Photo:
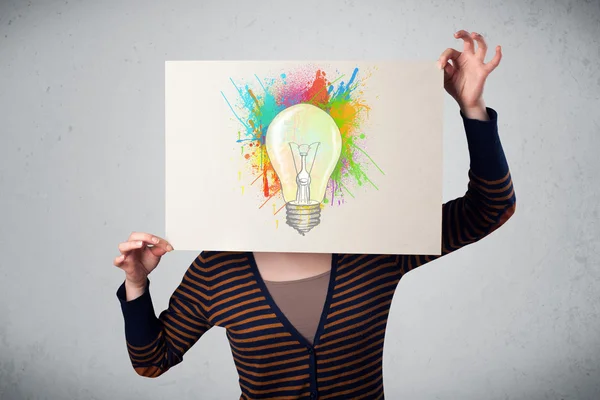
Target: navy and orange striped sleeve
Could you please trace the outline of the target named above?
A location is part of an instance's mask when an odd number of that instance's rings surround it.
[[[147,377],[157,377],[182,361],[183,356],[212,325],[209,321],[207,314],[209,297],[207,293],[208,289],[199,279],[202,275],[197,258],[188,269],[179,285],[170,298],[168,308],[161,312],[157,319],[153,306],[149,288],[150,282],[147,278],[145,293],[132,301],[126,301],[126,291],[124,282],[117,291],[117,296],[120,302],[125,324],[125,334],[127,349],[133,368],[139,375]]]
[[[442,207],[442,256],[448,254],[485,237],[504,224],[515,213],[516,199],[513,184],[506,157],[498,134],[498,116],[495,110],[487,108],[489,120],[485,121],[470,119],[461,113],[466,134],[470,158],[469,181],[467,190],[464,196],[445,203]],[[405,273],[441,256],[415,255],[401,255],[399,261],[402,272]]]

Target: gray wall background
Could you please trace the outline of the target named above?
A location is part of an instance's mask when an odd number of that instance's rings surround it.
[[[233,399],[239,396],[237,377],[223,330],[212,329],[188,352],[183,363],[154,381],[137,376],[129,364],[125,346],[122,316],[115,293],[124,273],[112,266],[117,244],[135,230],[164,234],[164,60],[188,59],[436,59],[445,48],[462,46],[451,34],[461,28],[484,33],[490,45],[503,44],[505,58],[486,84],[486,103],[498,111],[502,140],[512,169],[518,200],[517,215],[486,240],[407,274],[398,286],[390,317],[384,360],[385,391],[388,399],[600,399],[600,99],[600,1],[497,0],[493,1],[205,1],[0,1],[0,399]],[[467,184],[468,154],[457,105],[447,96],[444,139],[444,193],[446,201],[463,194]],[[156,312],[166,308],[168,299],[196,254],[175,252],[151,275]]]

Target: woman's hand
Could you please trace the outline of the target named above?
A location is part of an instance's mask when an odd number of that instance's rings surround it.
[[[439,68],[444,70],[444,85],[446,90],[458,103],[461,109],[467,118],[489,120],[483,98],[483,88],[488,75],[498,66],[502,57],[501,47],[497,45],[495,55],[489,63],[484,62],[487,50],[487,45],[483,37],[475,32],[469,33],[462,30],[454,34],[456,38],[464,40],[464,48],[462,53],[450,47],[444,51],[438,61]],[[475,41],[478,45],[475,51]],[[449,60],[453,61],[450,65]]]
[[[141,295],[146,285],[146,278],[157,266],[162,256],[168,252],[172,251],[173,247],[164,239],[158,237],[147,233],[133,232],[125,242],[119,244],[118,248],[121,254],[114,259],[114,265],[123,270],[126,274],[126,290],[128,299],[137,297],[135,294]]]

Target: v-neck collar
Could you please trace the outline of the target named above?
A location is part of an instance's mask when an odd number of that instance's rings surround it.
[[[338,255],[332,253],[331,270],[325,303],[324,303],[318,327],[312,343],[309,342],[295,327],[288,319],[278,306],[269,292],[258,268],[253,252],[248,252],[247,257],[252,271],[263,295],[266,299],[271,309],[290,334],[303,345],[310,349],[314,348],[319,342],[329,312],[329,308],[333,293],[338,263]]]

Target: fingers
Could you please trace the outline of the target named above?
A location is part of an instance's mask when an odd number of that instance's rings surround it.
[[[146,233],[140,232],[132,232],[129,237],[128,241],[138,241],[140,240],[145,242],[148,244],[161,247],[168,251],[172,251],[173,249],[172,245],[165,240],[157,236]]]
[[[484,62],[487,51],[487,44],[482,35],[479,34],[475,32],[472,32],[471,35],[473,39],[477,42],[477,49],[475,55],[483,62]]]
[[[120,267],[130,253],[132,251],[143,248],[145,245],[144,241],[139,240],[137,241],[129,241],[121,243],[118,246],[119,252],[120,250],[121,255],[115,258],[114,263],[115,266]]]
[[[460,30],[454,34],[457,39],[462,39],[464,42],[464,52],[472,54],[474,53],[474,43],[473,39],[468,32],[464,30]]]
[[[464,52],[468,53],[475,54],[480,61],[484,63],[488,47],[486,42],[482,35],[475,32],[469,33],[463,29],[455,33],[455,37],[458,39],[463,39],[464,43]],[[491,73],[500,63],[502,56],[501,47],[497,45],[495,55],[489,63],[483,65],[487,74]],[[477,41],[477,51],[474,50],[474,41]],[[445,63],[440,66],[441,69],[445,64]],[[451,49],[447,49],[445,53]],[[451,56],[450,59],[454,59]],[[440,60],[441,63],[444,60]],[[448,73],[451,71],[445,71]]]
[[[145,247],[155,256],[160,257],[169,252],[174,250],[172,246],[166,240],[147,233],[137,232],[132,232],[127,241],[120,243],[118,246],[119,252],[122,254],[114,259],[113,264],[118,267],[121,267],[132,251],[144,248]]]
[[[121,266],[125,259],[125,255],[123,254],[114,259],[113,264],[117,267],[121,267]]]
[[[130,251],[142,248],[144,246],[144,242],[140,240],[135,240],[137,241],[129,241],[121,243],[118,246],[120,253],[124,255]]]
[[[144,248],[145,247],[153,254],[157,257],[161,257],[170,251],[173,251],[173,246],[164,239],[157,236],[142,232],[132,232],[126,242],[119,243],[119,252],[122,254],[113,260],[113,264],[117,267],[121,267],[132,251]]]
[[[495,55],[492,60],[488,63],[483,66],[488,74],[492,72],[499,64],[502,58],[502,55],[501,46],[497,46]]]
[[[438,65],[440,69],[445,68],[448,62],[448,60],[453,60],[454,62],[460,57],[461,53],[458,51],[452,48],[448,48],[443,52],[438,60]]]
[[[122,267],[124,262],[128,259],[131,252],[135,250],[146,248],[156,257],[161,257],[168,252],[173,251],[173,247],[164,239],[146,233],[136,232],[132,232],[128,241],[120,243],[118,246],[121,255],[117,257],[113,260],[113,264],[118,267]]]
[[[148,233],[140,232],[132,232],[127,240],[131,241],[136,240],[140,240],[145,241],[150,244],[157,244],[160,242],[160,238],[157,237]]]

